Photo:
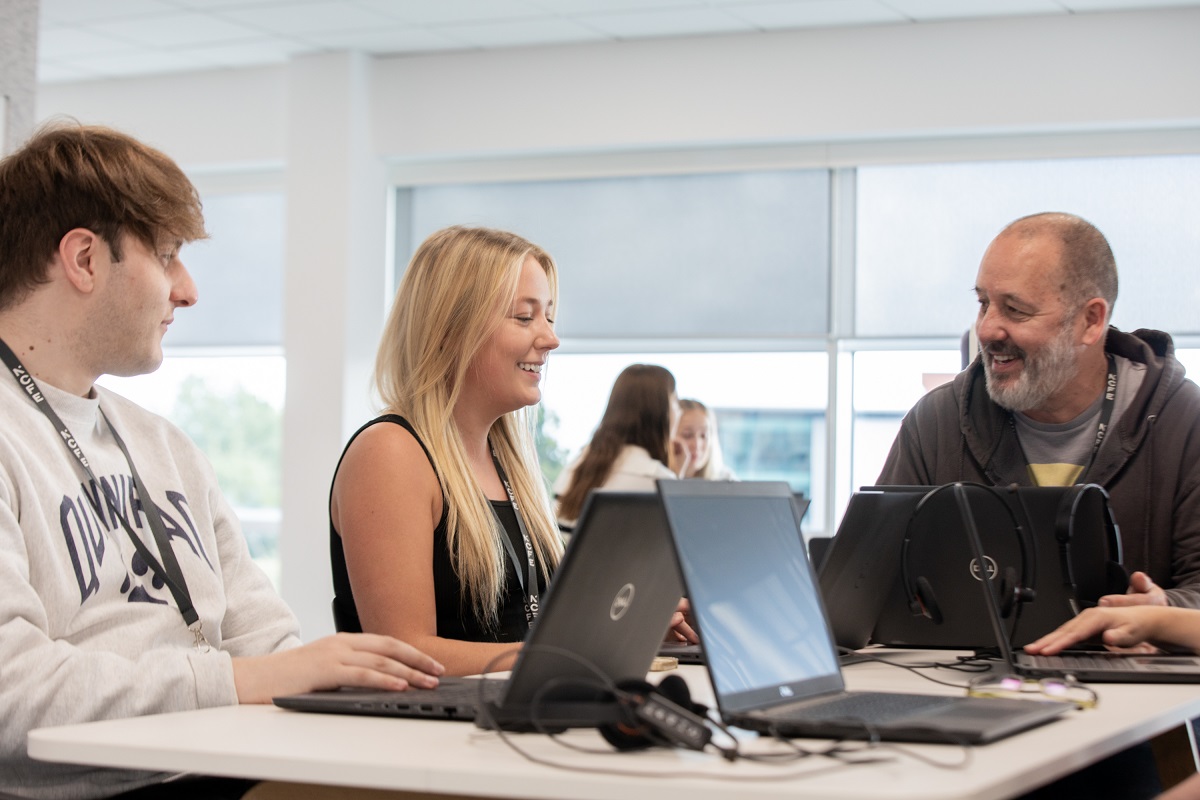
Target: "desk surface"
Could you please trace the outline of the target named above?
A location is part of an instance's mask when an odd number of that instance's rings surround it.
[[[1098,709],[1072,712],[1058,721],[993,744],[971,749],[967,767],[950,771],[927,765],[904,750],[944,762],[961,762],[965,750],[950,746],[910,745],[878,751],[892,760],[846,767],[823,757],[780,765],[725,761],[717,755],[662,749],[618,756],[591,730],[572,731],[563,738],[598,753],[578,753],[537,734],[511,737],[523,750],[564,768],[534,764],[516,754],[495,734],[464,723],[297,713],[266,706],[238,706],[36,730],[29,737],[30,756],[44,760],[165,771],[185,771],[262,779],[498,797],[555,798],[567,796],[600,800],[659,800],[665,791],[699,800],[737,796],[840,798],[1003,798],[1026,791],[1200,716],[1200,689],[1193,684],[1097,685],[1101,700]],[[868,662],[844,669],[850,689],[956,693],[894,667]],[[681,668],[701,703],[712,696],[703,667]],[[937,678],[966,683],[962,673],[936,669]],[[749,741],[751,750],[780,750],[779,743]],[[801,745],[820,746],[819,740],[795,740]]]

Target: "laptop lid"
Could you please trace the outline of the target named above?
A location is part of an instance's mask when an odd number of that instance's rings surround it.
[[[1000,576],[1010,595],[1016,584],[1032,589],[1032,599],[1022,603],[1019,612],[1004,616],[1013,643],[1019,647],[1051,631],[1106,594],[1125,592],[1120,539],[1110,512],[1106,492],[1095,484],[1064,487],[986,487],[964,483],[984,550],[987,573]],[[892,538],[908,539],[908,548],[895,548],[901,571],[891,584],[871,638],[874,642],[895,646],[971,648],[991,647],[981,595],[978,590],[980,570],[969,548],[953,496],[930,486],[865,486],[863,491],[910,495],[922,501],[920,513],[891,517]],[[908,606],[919,577],[927,579],[941,612],[941,623],[913,613]]]
[[[857,650],[867,645],[882,610],[892,595],[889,591],[898,581],[900,573],[898,556],[905,531],[905,525],[921,495],[910,493],[863,490],[852,496],[819,570],[820,593],[828,613],[834,640],[840,646]]]
[[[683,592],[661,503],[655,493],[602,491],[592,491],[585,503],[565,555],[548,590],[544,607],[514,666],[508,688],[498,708],[502,717],[519,718],[528,715],[530,704],[594,698],[603,678],[615,683],[631,679],[643,680],[662,641]],[[561,688],[546,690],[551,681]]]
[[[726,716],[768,705],[845,689],[837,655],[800,532],[800,521],[788,484],[779,482],[660,481],[658,485],[692,609],[700,625],[702,645],[720,711]]]

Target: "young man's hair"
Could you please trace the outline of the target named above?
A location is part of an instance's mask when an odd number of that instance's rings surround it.
[[[559,497],[558,516],[565,520],[577,519],[589,492],[605,484],[617,459],[628,444],[642,447],[654,459],[665,465],[669,464],[671,428],[671,399],[677,388],[672,372],[658,365],[634,364],[624,368],[615,381],[603,416],[584,453],[575,467],[569,484]]]
[[[89,229],[107,243],[115,260],[121,260],[121,235],[128,234],[154,250],[206,237],[199,194],[182,170],[165,154],[113,129],[57,120],[42,127],[19,149],[0,162],[0,311],[20,302],[47,279],[47,269],[64,235],[74,229]]]
[[[416,250],[404,275],[385,326],[375,365],[375,385],[385,408],[408,419],[429,451],[448,507],[447,534],[451,560],[465,591],[463,601],[485,625],[495,623],[501,598],[505,590],[505,554],[494,513],[472,470],[452,414],[475,356],[493,336],[516,298],[523,265],[531,257],[545,270],[554,309],[557,305],[558,285],[556,264],[546,251],[515,234],[486,228],[451,227],[431,234]],[[562,546],[537,457],[533,409],[529,408],[504,414],[493,426],[488,437],[507,476],[546,576],[561,558]]]

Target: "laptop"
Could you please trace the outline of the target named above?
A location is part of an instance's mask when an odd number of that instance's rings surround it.
[[[847,691],[817,585],[799,533],[799,523],[787,484],[771,482],[720,483],[697,481],[659,481],[658,486],[686,588],[698,626],[719,713],[728,724],[779,735],[830,738],[876,738],[897,741],[987,743],[1050,721],[1067,711],[1066,704],[1019,700]]]
[[[545,596],[540,613],[508,678],[443,678],[437,688],[394,692],[346,688],[273,698],[277,706],[298,711],[464,720],[517,730],[541,726],[553,728],[588,727],[617,719],[608,688],[626,679],[644,679],[682,593],[660,502],[655,493],[593,492],[586,501],[566,551]],[[480,702],[488,704],[481,714]]]
[[[1011,643],[1018,648],[1054,630],[1105,594],[1125,592],[1127,578],[1121,565],[1121,540],[1111,519],[1106,492],[1097,485],[1062,487],[987,487],[964,485],[986,556],[988,574],[1010,574],[1033,589],[1033,598],[1005,617]],[[850,558],[875,558],[863,552],[881,546],[898,561],[881,606],[870,638],[874,643],[902,647],[973,649],[993,646],[980,585],[978,563],[969,547],[953,494],[927,486],[865,486],[863,491],[910,496],[874,528],[848,528]],[[939,623],[910,611],[910,594],[918,576],[925,576],[934,590],[943,619]],[[905,563],[901,563],[902,543],[907,535],[909,542]],[[845,612],[826,597],[835,618]],[[912,510],[928,495],[929,499],[915,517]],[[865,544],[863,536],[871,536],[876,545]],[[909,585],[905,585],[902,573],[907,568]],[[1022,540],[1015,532],[1020,525]]]

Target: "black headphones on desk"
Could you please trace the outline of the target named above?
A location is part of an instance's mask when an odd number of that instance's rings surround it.
[[[1034,582],[1036,568],[1025,533],[1013,509],[997,488],[977,483],[963,482],[964,486],[983,490],[993,495],[1008,514],[1020,553],[1020,573],[1010,565],[1000,577],[999,592],[1001,616],[1014,618],[1014,626],[1019,618],[1021,606],[1035,598]],[[921,498],[909,518],[901,548],[901,577],[909,608],[913,615],[926,617],[936,624],[940,624],[945,620],[931,583],[926,576],[917,575],[914,581],[910,564],[910,546],[914,536],[914,523],[935,497],[956,484],[946,484],[932,489]],[[977,568],[984,579],[992,579],[987,573],[987,564],[978,564]]]
[[[618,709],[618,722],[599,725],[599,730],[604,739],[620,751],[645,749],[657,745],[703,750],[712,735],[707,718],[707,707],[692,700],[687,682],[680,676],[674,673],[663,678],[657,686],[642,680],[629,680],[618,683],[614,694]]]

